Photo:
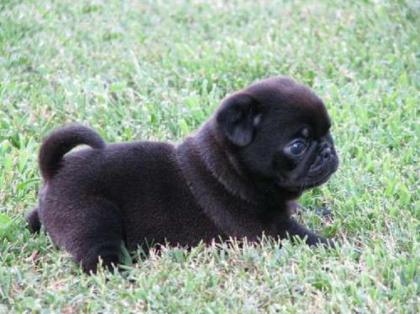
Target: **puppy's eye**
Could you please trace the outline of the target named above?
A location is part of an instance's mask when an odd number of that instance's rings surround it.
[[[301,155],[306,149],[306,145],[307,146],[305,141],[301,139],[298,139],[294,141],[286,148],[286,152],[292,155],[297,156]]]

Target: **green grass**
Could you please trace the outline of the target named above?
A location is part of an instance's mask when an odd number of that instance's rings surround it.
[[[66,312],[170,312],[213,313],[298,312],[303,313],[343,312],[348,313],[419,313],[420,256],[419,239],[419,124],[418,115],[420,100],[420,4],[416,1],[188,1],[166,1],[0,0],[0,313],[49,310]],[[179,141],[203,122],[226,94],[272,74],[287,74],[311,86],[325,101],[333,120],[333,132],[341,159],[340,169],[328,184],[304,195],[301,202],[305,209],[298,219],[324,235],[337,237],[343,243],[337,250],[310,249],[303,245],[280,244],[268,239],[260,245],[238,248],[236,244],[213,247],[200,246],[189,252],[178,248],[167,249],[128,267],[123,274],[100,273],[95,276],[85,276],[65,252],[56,250],[46,235],[32,236],[25,228],[24,215],[35,203],[40,181],[36,161],[40,140],[51,130],[67,122],[78,121],[94,127],[109,142],[132,140],[162,140]],[[331,207],[334,219],[328,221],[317,215],[315,208]]]

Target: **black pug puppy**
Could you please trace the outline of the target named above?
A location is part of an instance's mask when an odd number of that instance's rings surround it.
[[[38,231],[42,223],[55,244],[67,250],[86,272],[95,271],[100,257],[105,266],[118,265],[122,242],[131,250],[145,243],[165,243],[192,247],[201,241],[208,242],[236,237],[256,241],[262,234],[282,238],[289,236],[304,239],[309,245],[330,243],[299,224],[291,218],[290,208],[303,191],[326,182],[339,164],[330,133],[330,120],[323,102],[309,89],[286,77],[276,77],[260,81],[224,99],[216,113],[192,136],[179,145],[156,142],[138,142],[107,145],[94,130],[78,125],[72,125],[56,130],[44,140],[39,153],[39,163],[44,183],[39,195],[39,205],[27,216],[31,231]],[[67,154],[74,146],[85,144],[91,147]]]

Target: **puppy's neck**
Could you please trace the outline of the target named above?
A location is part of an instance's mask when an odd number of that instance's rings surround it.
[[[217,186],[217,190],[221,190],[230,195],[232,199],[243,202],[249,207],[260,213],[263,211],[281,211],[287,209],[287,201],[297,199],[301,194],[282,190],[272,184],[250,177],[246,170],[242,170],[241,166],[235,157],[234,148],[230,146],[218,132],[215,124],[215,120],[211,119],[199,129],[195,135],[186,139],[185,142],[178,147],[178,155],[180,159],[180,164],[183,169],[184,175],[189,172],[193,176],[202,176],[213,179]],[[191,171],[194,167],[200,171]]]
[[[226,156],[226,153],[210,129],[201,129],[196,136],[187,138],[184,142],[177,147],[177,158],[178,164],[194,198],[201,209],[215,224],[223,234],[239,238],[246,237],[252,240],[256,240],[256,236],[266,232],[266,234],[275,235],[275,228],[264,223],[261,218],[260,207],[256,202],[255,194],[251,185],[247,187],[245,179],[235,164],[231,157]]]
[[[231,151],[227,143],[222,143],[223,139],[217,134],[214,124],[214,120],[211,120],[203,126],[192,139],[191,143],[195,148],[203,164],[211,176],[229,193],[234,197],[236,197],[250,204],[257,205],[258,201],[258,194],[253,182],[248,178],[241,168]]]

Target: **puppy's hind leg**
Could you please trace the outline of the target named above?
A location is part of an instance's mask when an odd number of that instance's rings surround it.
[[[112,203],[104,199],[97,199],[89,201],[84,201],[82,210],[83,214],[72,219],[75,222],[66,237],[64,246],[81,266],[84,272],[89,273],[91,272],[96,273],[100,259],[104,268],[111,269],[119,264],[121,255],[121,247],[124,237],[122,220],[118,208]]]
[[[26,215],[26,220],[28,224],[28,229],[29,229],[31,233],[37,233],[40,231],[41,225],[41,224],[38,213],[38,208],[34,208],[33,210]]]

